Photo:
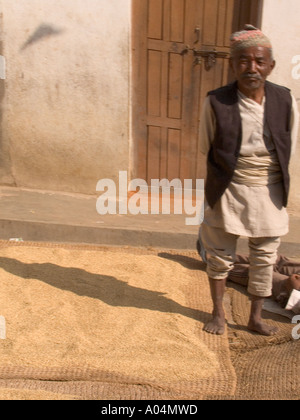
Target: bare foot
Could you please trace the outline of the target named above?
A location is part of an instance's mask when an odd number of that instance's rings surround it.
[[[248,327],[249,330],[253,331],[265,336],[271,336],[275,335],[278,331],[278,327],[270,326],[262,322],[261,313],[262,313],[263,305],[265,299],[262,297],[256,296],[252,296],[252,300],[251,309],[249,320]]]
[[[225,330],[225,314],[223,306],[223,299],[225,291],[226,282],[226,278],[220,280],[216,280],[209,278],[212,299],[213,301],[213,311],[212,313],[213,319],[205,325],[203,329],[207,332],[212,334],[219,335],[224,334]]]
[[[278,331],[278,328],[273,326],[270,326],[264,323],[260,322],[255,322],[250,320],[248,325],[248,329],[250,330],[258,333],[265,336],[271,336],[275,335]]]
[[[222,313],[222,315],[213,315],[213,319],[205,325],[203,329],[207,332],[212,334],[219,335],[223,335],[225,331],[225,317]]]

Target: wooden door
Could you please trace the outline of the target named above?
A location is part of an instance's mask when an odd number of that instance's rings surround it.
[[[134,26],[133,43],[133,110],[132,114],[134,151],[134,168],[132,176],[144,179],[149,183],[151,179],[200,179],[205,177],[205,160],[198,150],[198,130],[202,103],[208,91],[227,83],[230,78],[228,61],[229,55],[229,37],[232,32],[241,28],[244,23],[257,24],[259,1],[238,0],[133,0],[133,22]]]

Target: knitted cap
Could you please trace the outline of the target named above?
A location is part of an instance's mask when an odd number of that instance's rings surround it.
[[[238,32],[233,33],[230,38],[231,55],[236,51],[240,49],[255,46],[259,46],[268,48],[272,50],[272,46],[270,40],[263,34],[261,30],[251,25],[247,24],[244,29]]]

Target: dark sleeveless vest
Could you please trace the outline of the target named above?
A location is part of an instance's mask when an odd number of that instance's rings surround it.
[[[221,197],[231,181],[233,176],[240,150],[242,137],[242,127],[238,103],[238,91],[237,82],[233,83],[215,90],[208,93],[212,107],[216,117],[216,132],[215,137],[207,158],[207,175],[205,187],[205,193],[208,204],[212,208]],[[291,151],[291,144],[290,123],[292,104],[292,99],[289,89],[266,81],[265,86],[266,105],[265,106],[265,122],[268,124],[278,157],[281,169],[283,182],[283,195],[282,202],[283,206],[287,206],[290,181],[289,173],[288,169]]]

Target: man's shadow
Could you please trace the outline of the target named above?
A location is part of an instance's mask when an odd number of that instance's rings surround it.
[[[159,257],[173,261],[180,264],[184,267],[189,269],[190,270],[195,270],[206,271],[206,264],[199,258],[201,257],[197,258],[199,259],[185,255],[178,254],[174,254],[167,252],[162,252],[158,253]]]
[[[50,263],[25,263],[15,259],[4,257],[0,257],[0,268],[16,276],[24,278],[36,279],[62,290],[70,291],[80,296],[85,296],[100,300],[108,305],[116,307],[131,307],[167,313],[179,314],[198,321],[206,320],[208,313],[184,306],[169,298],[163,293],[129,285],[128,283],[111,276],[91,273],[83,269],[70,267],[64,267]],[[170,289],[172,286],[172,278],[170,278]]]

